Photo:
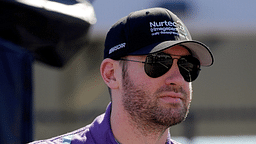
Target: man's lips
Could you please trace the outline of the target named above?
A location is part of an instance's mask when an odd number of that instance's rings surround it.
[[[166,93],[162,93],[159,97],[160,100],[165,103],[181,103],[183,98],[184,98],[183,94],[179,93],[172,92],[168,92]]]

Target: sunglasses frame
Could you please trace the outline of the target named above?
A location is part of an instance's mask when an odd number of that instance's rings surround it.
[[[144,70],[147,75],[152,78],[157,78],[163,75],[168,72],[171,68],[173,64],[173,60],[176,59],[178,59],[178,64],[179,70],[185,81],[190,82],[194,81],[198,76],[201,69],[200,68],[201,65],[200,64],[199,60],[191,55],[179,56],[181,57],[179,58],[174,58],[171,56],[178,56],[180,55],[170,55],[166,53],[162,52],[160,52],[156,53],[148,54],[145,60],[146,61],[141,61],[126,59],[121,58],[120,60],[135,62],[144,63]],[[171,62],[167,65],[162,62],[167,62],[167,61]],[[188,65],[193,66],[188,68],[187,67]],[[184,61],[186,65],[184,67]],[[162,68],[165,67],[166,69]]]

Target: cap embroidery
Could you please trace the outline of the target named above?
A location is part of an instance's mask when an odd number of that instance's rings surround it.
[[[167,20],[159,22],[153,21],[154,22],[149,22],[151,34],[152,36],[156,35],[165,34],[175,35],[179,35],[179,32],[176,30],[178,29],[182,35],[182,36],[186,37],[187,35],[186,31],[184,27],[181,23],[182,22],[176,21],[178,22],[166,21]]]
[[[125,47],[126,43],[122,43],[113,47],[109,50],[109,54],[110,54],[116,51],[117,50],[121,49]]]

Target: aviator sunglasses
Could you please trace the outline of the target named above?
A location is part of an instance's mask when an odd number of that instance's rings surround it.
[[[171,68],[173,63],[173,60],[178,58],[172,58],[171,55],[169,55],[163,52],[159,52],[159,53],[148,54],[145,61],[146,62],[133,60],[125,59],[120,59],[120,60],[136,62],[144,63],[144,68],[145,72],[148,76],[152,78],[156,78],[161,76],[168,72]],[[194,81],[198,76],[201,69],[200,68],[200,63],[198,59],[190,55],[186,55],[188,56],[181,56],[178,60],[177,65],[178,63],[179,70],[185,81],[190,82]]]

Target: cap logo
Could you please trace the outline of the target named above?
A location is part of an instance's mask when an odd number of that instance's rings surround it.
[[[185,38],[187,34],[185,30],[185,29],[181,23],[177,21],[178,22],[166,21],[167,20],[159,22],[153,21],[154,22],[149,22],[151,34],[152,36],[159,35],[167,34],[172,35],[176,35],[180,36],[178,35],[182,34]],[[179,29],[181,33],[178,32],[177,29]]]
[[[109,50],[109,54],[110,54],[116,51],[117,50],[121,49],[125,47],[126,43],[122,43],[113,47]]]

